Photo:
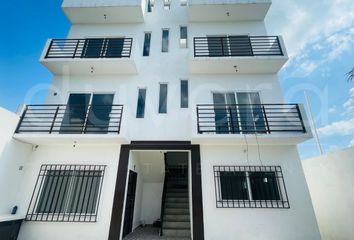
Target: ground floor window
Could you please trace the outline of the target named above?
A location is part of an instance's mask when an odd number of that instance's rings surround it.
[[[214,166],[214,172],[216,196],[216,207],[219,208],[290,208],[282,171],[281,166]]]
[[[26,218],[27,221],[49,221],[72,222],[96,222],[100,195],[105,168],[107,166],[101,165],[42,165],[40,171],[28,210]]]

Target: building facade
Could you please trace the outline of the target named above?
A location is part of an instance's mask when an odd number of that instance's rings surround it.
[[[13,167],[17,191],[3,199],[3,212],[16,204],[18,208],[17,215],[25,217],[17,239],[23,240],[66,239],[135,239],[134,234],[157,235],[150,239],[164,238],[199,239],[213,240],[218,239],[321,239],[296,146],[312,137],[302,105],[285,103],[277,74],[288,58],[282,36],[269,36],[263,21],[271,4],[271,0],[154,0],[63,0],[62,9],[72,23],[67,39],[49,39],[44,48],[40,61],[54,76],[44,105],[26,105],[21,112],[10,143],[24,145],[22,161]]]

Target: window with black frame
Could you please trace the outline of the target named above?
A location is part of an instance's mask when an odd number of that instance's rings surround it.
[[[97,222],[97,214],[105,167],[104,165],[42,165],[40,171],[28,210],[26,217],[26,221],[77,222]]]
[[[216,197],[216,207],[219,208],[290,208],[290,207],[284,181],[282,170],[280,166],[214,166],[214,173]]]

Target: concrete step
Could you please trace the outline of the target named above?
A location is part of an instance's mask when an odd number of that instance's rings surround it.
[[[181,192],[167,192],[166,195],[167,198],[171,197],[178,198],[188,198],[188,194],[186,191],[185,193]]]
[[[184,193],[188,193],[188,188],[167,188],[166,190],[167,192],[171,192],[172,194],[172,192],[177,193],[181,192]]]
[[[177,215],[173,214],[166,214],[166,212],[165,212],[163,220],[166,221],[190,221],[190,215],[188,214],[181,214]]]
[[[191,230],[189,229],[181,229],[167,228],[163,228],[163,236],[170,237],[191,237]]]
[[[186,209],[182,208],[165,208],[164,211],[165,214],[170,215],[182,215],[189,214],[189,208]]]
[[[188,181],[167,181],[168,186],[169,185],[173,185],[183,187],[187,187],[188,185]]]
[[[167,228],[182,229],[190,229],[190,222],[188,221],[164,221],[163,224],[163,228]]]
[[[176,197],[169,197],[165,199],[165,202],[168,203],[189,203],[189,198],[184,198],[180,197],[174,198]]]
[[[165,208],[169,208],[188,209],[189,207],[189,203],[172,203],[166,202],[165,204]]]

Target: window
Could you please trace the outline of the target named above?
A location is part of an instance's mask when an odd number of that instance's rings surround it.
[[[187,40],[188,42],[187,37],[187,27],[185,26],[181,26],[180,29],[180,47],[183,48],[187,48],[187,43],[188,45]]]
[[[168,52],[169,46],[169,29],[163,29],[162,32],[162,52]]]
[[[290,208],[284,182],[282,171],[280,166],[214,166],[214,175],[216,191],[216,207],[219,208]]]
[[[188,108],[188,80],[181,80],[181,108]]]
[[[136,118],[144,118],[145,108],[146,91],[146,89],[139,89],[138,95],[137,110],[136,114]]]
[[[215,132],[219,134],[238,133],[266,133],[266,127],[264,111],[261,104],[260,96],[258,92],[228,92],[226,93],[213,93],[213,100],[215,105],[214,109],[215,115]]]
[[[167,97],[168,85],[166,84],[160,84],[160,88],[159,101],[159,113],[167,113]]]
[[[32,198],[27,212],[26,221],[49,221],[72,222],[96,222],[100,195],[105,168],[107,166],[101,165],[42,165],[40,171]]]
[[[115,130],[109,128],[110,126],[115,127],[117,123],[116,119],[117,115],[121,115],[121,113],[113,103],[114,94],[86,93],[71,93],[69,97],[65,111],[59,111],[59,118],[63,114],[61,125],[59,131],[62,134],[85,133],[95,134],[104,133],[110,132]]]
[[[148,2],[147,6],[147,10],[148,12],[152,12],[154,5],[154,0],[147,0]]]
[[[164,0],[164,9],[166,10],[170,10],[171,4],[171,0]]]
[[[144,38],[143,54],[143,56],[149,56],[150,52],[151,37],[151,33],[145,33]]]
[[[181,0],[181,2],[180,0],[181,6],[187,6],[187,0]]]

